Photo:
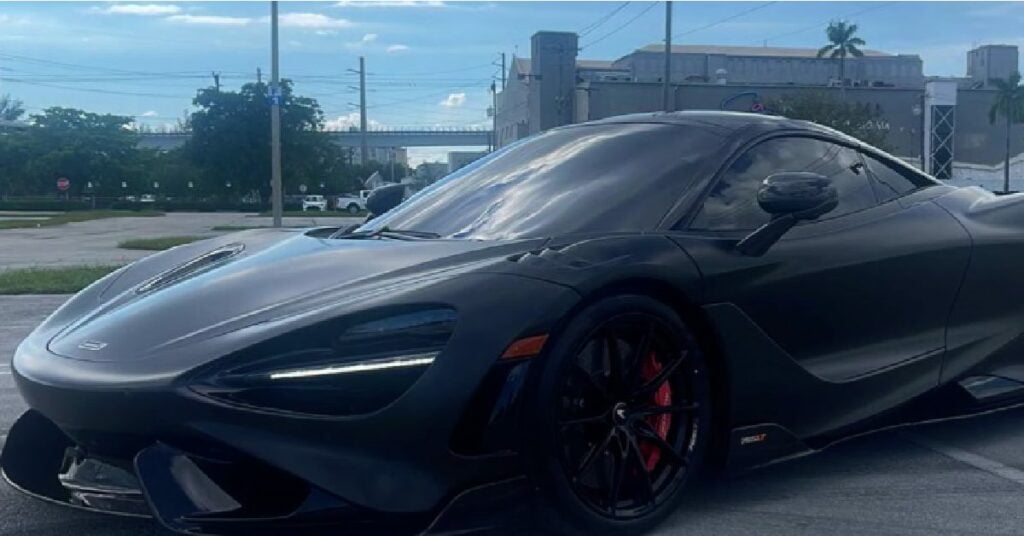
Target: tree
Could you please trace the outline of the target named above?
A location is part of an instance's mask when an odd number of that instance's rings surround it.
[[[247,83],[236,92],[208,88],[200,90],[193,103],[200,109],[193,113],[185,125],[193,133],[184,150],[191,162],[203,170],[207,185],[212,185],[214,193],[226,198],[254,193],[264,200],[270,196],[270,111],[267,83]],[[282,85],[281,127],[283,182],[285,192],[298,192],[302,183],[315,192],[322,182],[331,189],[342,187],[337,182],[345,177],[344,157],[340,148],[331,143],[327,136],[322,135],[323,115],[318,103],[313,99],[294,95],[291,81],[283,80]]]
[[[827,55],[831,58],[838,59],[840,84],[845,93],[845,61],[848,55],[856,57],[862,57],[863,53],[858,47],[867,45],[864,40],[854,36],[858,29],[857,24],[849,24],[844,21],[833,21],[827,26],[826,33],[829,43],[819,49],[816,57],[821,58]]]
[[[1015,72],[1007,79],[992,79],[991,83],[996,86],[997,90],[994,101],[989,111],[990,124],[994,124],[999,116],[1005,117],[1006,125],[1006,142],[1004,158],[1004,192],[1009,192],[1011,137],[1011,124],[1024,122],[1024,88],[1021,84],[1021,76],[1020,72]]]
[[[140,178],[143,166],[139,165],[140,152],[136,148],[137,137],[127,127],[133,119],[127,117],[95,114],[71,108],[51,107],[31,117],[32,125],[0,137],[0,189],[3,193],[19,195],[37,195],[54,193],[54,180],[60,177],[71,178],[71,196],[80,194],[88,182],[93,182],[94,191],[119,192],[120,181]]]
[[[837,99],[827,92],[820,90],[809,90],[783,96],[766,102],[766,108],[771,113],[795,119],[811,121],[837,130],[880,148],[886,149],[886,122],[881,107],[864,103],[850,103]]]
[[[17,99],[13,99],[9,94],[0,95],[0,120],[11,121],[18,120],[25,112],[22,101]]]

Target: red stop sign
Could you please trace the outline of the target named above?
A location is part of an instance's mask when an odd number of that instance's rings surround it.
[[[58,190],[63,191],[69,190],[70,185],[70,181],[66,178],[62,177],[57,179],[56,184]]]

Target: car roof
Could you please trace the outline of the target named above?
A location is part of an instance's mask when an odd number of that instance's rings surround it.
[[[615,116],[579,124],[580,125],[647,123],[688,126],[713,130],[737,132],[741,130],[759,132],[774,130],[802,130],[832,135],[840,134],[834,130],[811,122],[766,114],[710,110],[690,110],[675,112],[656,112],[638,113]]]

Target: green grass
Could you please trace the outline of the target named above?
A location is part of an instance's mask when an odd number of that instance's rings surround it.
[[[95,211],[70,212],[51,216],[41,220],[29,219],[0,220],[0,230],[7,229],[46,227],[76,222],[80,222],[101,219],[125,217],[148,217],[163,216],[163,212],[149,211],[126,211],[99,210]]]
[[[118,247],[124,249],[158,251],[165,250],[180,245],[186,244],[207,238],[200,236],[167,236],[163,237],[143,238],[126,240],[119,243]]]
[[[69,266],[54,268],[34,268],[0,271],[0,294],[61,294],[78,292],[96,280],[117,269],[120,266]]]

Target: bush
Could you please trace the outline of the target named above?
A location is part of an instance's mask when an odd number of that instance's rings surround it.
[[[77,199],[73,200],[47,199],[27,199],[25,200],[0,200],[0,210],[7,211],[72,211],[91,210],[92,206],[91,202]]]

